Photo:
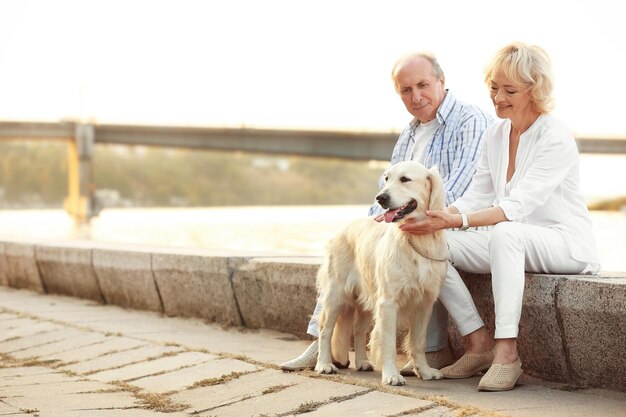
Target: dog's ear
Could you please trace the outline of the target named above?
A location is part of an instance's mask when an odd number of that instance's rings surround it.
[[[428,170],[428,179],[431,185],[431,189],[430,198],[428,206],[428,210],[443,210],[445,207],[445,199],[443,187],[443,182],[441,177],[439,173],[438,167],[439,166],[435,165]]]

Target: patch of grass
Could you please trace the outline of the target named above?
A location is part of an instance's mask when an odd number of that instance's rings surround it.
[[[222,359],[233,359],[242,361],[269,369],[275,369],[277,370],[281,368],[277,365],[273,364],[259,361],[253,359],[245,355],[229,353],[227,352],[211,353],[207,351],[206,353],[212,354]]]
[[[297,385],[295,384],[291,384],[289,385],[277,385],[269,387],[262,391],[262,394],[265,395],[273,393],[279,392],[292,386]]]
[[[230,381],[238,378],[244,375],[256,372],[257,371],[250,371],[246,372],[233,372],[229,374],[220,376],[220,377],[204,379],[196,382],[193,384],[187,387],[189,389],[224,384]]]
[[[302,414],[312,412],[316,410],[320,407],[326,403],[327,402],[321,402],[307,401],[299,406],[299,407],[292,411],[290,411],[290,414],[296,415],[298,414]]]
[[[184,410],[190,407],[190,405],[182,403],[175,403],[170,397],[171,393],[157,393],[143,392],[142,388],[117,380],[110,382],[125,391],[132,393],[134,397],[140,401],[140,408],[166,413],[176,412]]]
[[[136,398],[140,400],[140,406],[142,408],[159,412],[166,413],[176,412],[184,410],[190,407],[190,405],[182,403],[176,403],[168,396],[163,394],[138,392],[134,394]]]

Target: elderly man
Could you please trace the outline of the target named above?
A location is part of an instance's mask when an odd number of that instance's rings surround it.
[[[444,74],[435,56],[429,53],[422,52],[408,54],[397,60],[392,69],[392,77],[395,88],[406,108],[413,118],[400,135],[392,153],[391,164],[414,159],[428,167],[437,165],[444,181],[446,205],[453,202],[466,191],[475,171],[482,144],[483,131],[494,121],[489,115],[474,105],[459,101],[445,87],[445,79]],[[448,313],[438,301],[433,308],[433,312],[428,329],[426,356],[430,366],[439,369],[454,362],[454,358],[448,346],[448,334],[447,329]],[[298,357],[279,366],[285,371],[295,371],[314,368],[317,360],[318,344],[317,339]],[[318,320],[322,305],[318,302],[306,333],[318,338]],[[379,217],[383,211],[378,204],[373,204],[368,214]],[[414,374],[413,365],[410,361],[401,371],[402,375],[409,376]],[[384,180],[382,175],[379,182],[382,188]]]

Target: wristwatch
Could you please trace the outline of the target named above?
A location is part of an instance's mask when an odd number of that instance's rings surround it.
[[[459,229],[459,230],[464,231],[468,230],[470,226],[469,225],[467,215],[464,213],[460,213],[462,221],[462,225]]]

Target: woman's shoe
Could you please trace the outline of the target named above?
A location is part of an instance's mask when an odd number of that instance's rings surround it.
[[[493,350],[479,354],[466,353],[452,365],[442,368],[441,370],[443,374],[444,378],[453,379],[457,379],[468,378],[473,376],[490,368],[494,357]]]
[[[511,390],[515,387],[516,383],[523,372],[521,368],[521,362],[519,358],[515,362],[508,364],[493,364],[489,370],[481,379],[478,385],[478,391],[506,391]]]

